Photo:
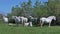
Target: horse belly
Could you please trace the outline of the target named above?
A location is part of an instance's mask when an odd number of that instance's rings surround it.
[[[47,18],[46,23],[50,23],[51,21],[52,20],[48,19]]]

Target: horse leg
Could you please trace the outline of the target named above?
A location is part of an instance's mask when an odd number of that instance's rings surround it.
[[[32,22],[29,22],[29,23],[32,28]]]
[[[25,26],[23,25],[24,21],[22,18],[22,20],[22,25]]]
[[[41,29],[43,25],[43,21],[41,20],[40,20],[41,27]]]
[[[50,21],[49,26],[50,28],[51,23]]]
[[[41,29],[42,27],[44,22],[41,23]]]

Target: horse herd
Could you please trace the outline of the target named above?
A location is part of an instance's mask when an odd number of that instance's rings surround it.
[[[3,19],[5,23],[9,24],[9,20],[10,21],[16,22],[15,23],[17,26],[20,22],[23,26],[29,26],[27,25],[33,26],[35,23],[35,25],[40,24],[41,26],[42,27],[44,23],[48,23],[49,24],[49,28],[53,19],[54,20],[56,21],[56,16],[50,16],[46,17],[48,18],[44,17],[39,18],[30,16],[29,17],[19,16],[12,16],[11,20],[8,19],[10,18],[8,18],[4,16],[3,15]]]

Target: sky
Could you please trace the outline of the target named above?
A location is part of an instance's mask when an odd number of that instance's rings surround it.
[[[0,13],[4,14],[5,15],[8,13],[12,12],[11,11],[12,6],[18,5],[22,2],[24,1],[27,2],[29,1],[25,0],[0,0]],[[49,0],[40,0],[43,5],[43,2],[47,2]],[[32,5],[35,1],[37,0],[32,0]]]

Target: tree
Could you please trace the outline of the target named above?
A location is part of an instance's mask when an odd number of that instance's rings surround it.
[[[8,12],[7,17],[11,17],[10,18],[13,16],[11,15],[13,14],[9,13]]]
[[[23,16],[27,14],[25,13],[27,9],[26,6],[27,6],[25,2],[24,1],[21,5],[22,9],[22,14]]]
[[[32,4],[31,0],[28,0],[27,5],[27,10],[30,11],[32,7],[31,2]]]
[[[23,16],[29,16],[31,11],[32,5],[31,4],[31,0],[28,0],[28,2],[23,2],[21,5],[23,12],[24,13]]]
[[[12,7],[12,15],[17,16],[21,15],[20,14],[20,8],[17,4],[15,7]]]
[[[34,15],[40,17],[48,15],[47,14],[47,10],[45,5],[41,5],[41,2],[37,1],[39,0],[36,0],[34,8]]]
[[[50,14],[51,16],[51,14],[54,15],[59,16],[60,12],[59,14],[60,10],[59,7],[60,9],[60,1],[58,0],[49,0],[47,4],[48,7],[47,8]]]
[[[39,16],[40,14],[40,2],[37,0],[36,0],[35,5],[32,7],[34,7],[33,12],[34,16]]]

